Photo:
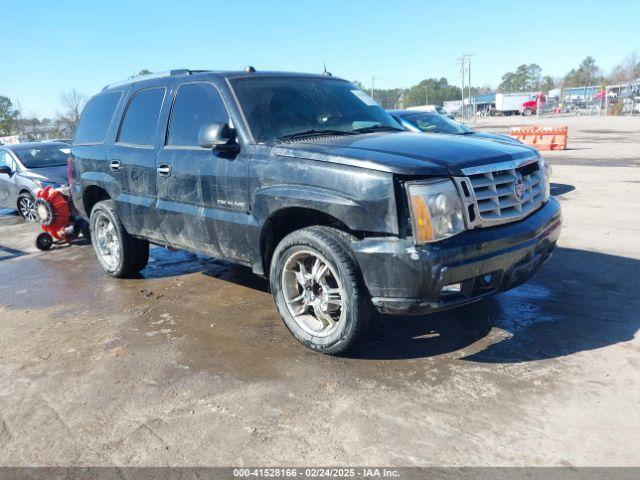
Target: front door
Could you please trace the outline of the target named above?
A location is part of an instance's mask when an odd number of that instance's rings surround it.
[[[108,170],[121,190],[115,199],[117,210],[125,228],[129,233],[146,237],[150,239],[161,239],[155,212],[156,190],[156,159],[158,148],[156,139],[160,114],[166,91],[165,87],[151,87],[136,92],[129,101],[122,119],[115,143],[108,152]]]
[[[215,150],[202,148],[198,144],[198,134],[203,125],[214,123],[229,123],[229,115],[218,89],[211,83],[205,82],[183,83],[177,90],[172,108],[164,147],[160,150],[157,160],[157,214],[162,233],[169,244],[241,260],[242,255],[235,254],[234,239],[235,233],[230,224],[239,222],[245,226],[248,218],[247,207],[248,190],[247,185],[248,162],[246,155],[224,156]]]
[[[15,188],[15,182],[12,174],[11,175],[0,173],[0,208],[16,208],[17,202]],[[7,152],[0,150],[0,166],[10,166],[15,174],[15,166],[13,160]]]

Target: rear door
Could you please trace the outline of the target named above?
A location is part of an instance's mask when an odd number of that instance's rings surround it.
[[[132,234],[152,239],[161,239],[155,210],[156,192],[156,158],[159,146],[158,135],[162,136],[159,126],[159,119],[164,100],[167,94],[165,86],[154,86],[135,91],[130,98],[124,111],[115,142],[109,151],[107,162],[112,176],[120,186],[120,192],[116,199],[116,208],[127,231]]]
[[[202,81],[181,84],[176,92],[170,115],[165,144],[159,153],[157,160],[157,213],[162,232],[170,244],[236,259],[240,259],[235,253],[233,224],[246,223],[248,190],[247,185],[248,159],[242,153],[231,156],[222,155],[215,150],[202,148],[198,146],[198,133],[203,125],[213,123],[228,123],[230,119],[228,111],[217,87],[213,83]]]

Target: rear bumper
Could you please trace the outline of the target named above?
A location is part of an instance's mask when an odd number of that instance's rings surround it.
[[[411,239],[385,238],[367,238],[352,245],[374,305],[380,312],[395,314],[423,314],[471,303],[489,295],[512,288],[527,281],[551,255],[561,231],[561,208],[555,199],[551,199],[545,206],[521,221],[496,227],[472,230],[435,244],[418,246],[414,245]],[[443,292],[443,287],[460,283],[460,292]]]

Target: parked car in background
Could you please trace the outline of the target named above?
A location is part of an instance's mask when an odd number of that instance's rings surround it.
[[[329,354],[338,354],[357,344],[376,310],[393,314],[423,314],[466,304],[526,282],[549,257],[560,234],[560,206],[549,194],[549,168],[537,152],[514,142],[480,141],[448,135],[428,135],[408,132],[364,92],[348,81],[326,75],[262,72],[249,68],[241,72],[179,70],[107,86],[87,103],[74,138],[70,174],[75,207],[90,220],[92,243],[97,259],[107,274],[119,278],[138,274],[148,263],[150,243],[201,252],[251,267],[255,274],[268,278],[275,305],[293,336],[307,347]]]
[[[34,208],[37,189],[49,186],[57,188],[68,184],[67,171],[67,160],[71,152],[69,144],[58,142],[33,142],[0,146],[0,207],[16,209],[26,221],[37,221],[37,215]]]
[[[388,110],[393,118],[409,131],[428,133],[463,135],[467,135],[474,138],[496,140],[524,145],[520,141],[507,135],[496,134],[476,131],[447,117],[435,113],[427,112],[418,112],[411,110]]]
[[[416,111],[432,112],[441,115],[445,116],[454,120],[455,116],[453,113],[449,112],[443,107],[439,105],[421,105],[417,106],[407,107],[407,110]]]

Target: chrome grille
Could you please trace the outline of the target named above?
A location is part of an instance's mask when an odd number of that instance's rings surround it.
[[[467,188],[461,188],[467,209],[467,220],[469,227],[480,226],[487,226],[514,221],[525,217],[537,209],[545,202],[545,174],[544,167],[534,159],[520,163],[510,162],[471,168],[463,171],[468,177],[457,178],[458,185],[466,184]]]

